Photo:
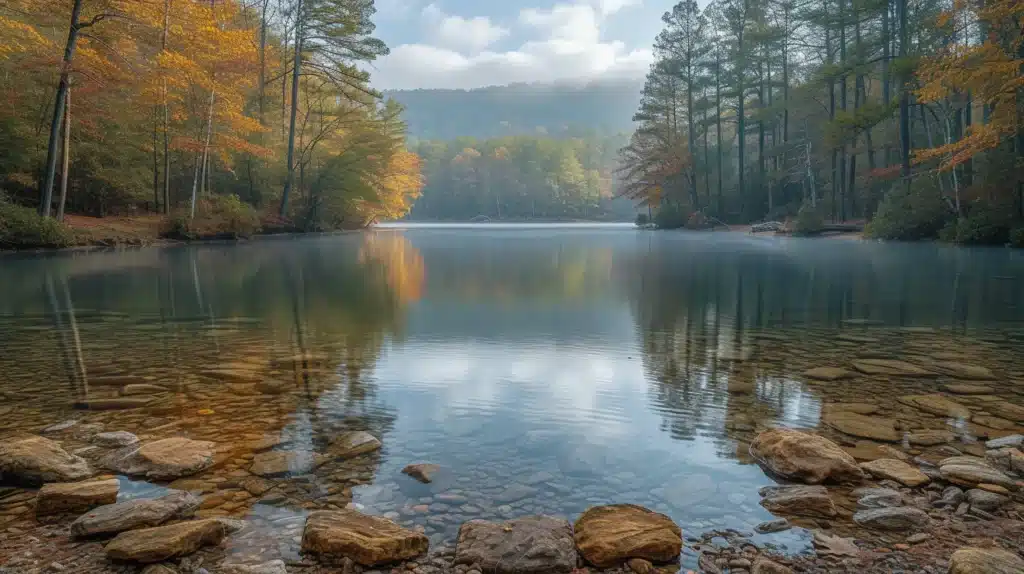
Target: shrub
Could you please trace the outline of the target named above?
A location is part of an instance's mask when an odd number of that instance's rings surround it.
[[[940,234],[940,239],[961,244],[986,245],[1004,245],[1010,241],[1010,228],[1011,220],[1008,214],[1012,212],[994,205],[984,204],[977,204],[971,208],[968,215],[948,224]]]
[[[654,222],[659,229],[675,229],[684,227],[687,221],[687,215],[680,206],[669,204],[660,206],[654,217]]]
[[[915,183],[909,191],[901,187],[892,190],[883,198],[871,222],[866,226],[865,234],[872,238],[895,240],[914,240],[936,238],[951,216],[936,189],[928,181]]]
[[[793,233],[796,235],[814,235],[820,233],[824,227],[824,218],[819,207],[813,206],[808,202],[805,202],[798,211],[793,225]]]
[[[704,230],[710,228],[710,222],[704,213],[700,211],[692,212],[687,219],[685,227],[692,230]]]
[[[254,208],[240,200],[237,195],[222,195],[202,199],[197,202],[195,217],[191,217],[190,211],[186,209],[179,210],[170,215],[165,225],[163,236],[180,239],[242,238],[252,236],[260,230],[260,218]]]
[[[1009,242],[1012,247],[1024,248],[1024,225],[1020,225],[1011,231],[1010,234]]]
[[[635,224],[640,227],[646,226],[649,222],[649,218],[648,214],[644,213],[638,213],[636,217]]]
[[[43,218],[33,209],[9,203],[0,196],[0,249],[54,248],[67,247],[73,243],[74,236],[70,229],[63,224],[52,218]]]

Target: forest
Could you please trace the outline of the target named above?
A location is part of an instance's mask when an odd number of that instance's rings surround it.
[[[663,16],[664,27],[654,43],[656,59],[647,76],[630,143],[622,150],[622,193],[651,208],[656,223],[662,227],[701,226],[712,218],[735,223],[792,218],[797,232],[814,233],[827,221],[866,221],[869,236],[887,239],[942,239],[961,243],[1024,244],[1024,45],[1021,26],[1024,4],[1012,1],[970,2],[962,0],[714,0],[702,10],[694,0],[683,0]]]
[[[172,236],[247,235],[261,229],[304,231],[360,227],[379,219],[400,217],[407,212],[423,186],[418,157],[406,149],[400,104],[385,100],[371,87],[366,65],[389,50],[373,34],[374,0],[6,0],[0,4],[0,92],[7,103],[0,111],[0,248],[25,245],[58,246],[74,241],[60,221],[67,212],[94,216],[156,214],[164,233]]]
[[[625,135],[605,136],[593,132],[559,139],[537,136],[511,136],[480,141],[467,137],[444,141],[421,141],[414,150],[421,159],[426,185],[409,215],[410,219],[465,220],[483,216],[493,219],[561,220],[572,219],[630,221],[636,212],[631,201],[616,195],[614,175],[618,151],[627,141]]]

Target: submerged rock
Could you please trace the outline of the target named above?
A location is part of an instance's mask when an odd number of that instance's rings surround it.
[[[90,442],[94,445],[103,448],[121,448],[135,445],[139,443],[138,436],[126,431],[116,431],[114,432],[107,432],[99,433],[91,437]]]
[[[98,411],[105,410],[117,410],[141,408],[153,401],[155,397],[149,396],[134,396],[130,397],[126,397],[85,399],[74,402],[72,406],[77,409]]]
[[[761,432],[750,445],[750,454],[761,464],[776,475],[810,484],[816,484],[826,481],[857,481],[862,479],[864,475],[854,459],[833,442],[816,435],[784,428],[777,428]]]
[[[204,546],[220,544],[229,531],[222,521],[215,519],[181,522],[176,524],[123,532],[113,539],[104,549],[109,559],[142,563],[153,563],[192,554]]]
[[[206,441],[197,441],[181,437],[174,437],[147,443],[136,449],[131,447],[114,452],[104,458],[102,464],[110,469],[131,476],[142,476],[157,480],[171,480],[196,474],[213,465],[215,443]]]
[[[616,566],[631,558],[642,558],[656,563],[673,561],[679,557],[682,547],[681,530],[669,517],[637,505],[620,504],[593,507],[584,512],[576,521],[574,537],[578,551],[586,561],[600,568]]]
[[[330,453],[340,459],[347,459],[378,450],[382,447],[382,444],[375,436],[363,431],[346,432],[330,443]]]
[[[310,451],[291,450],[293,451],[273,451],[256,454],[250,467],[250,472],[261,477],[277,477],[289,475],[304,474],[309,472],[327,462],[327,457]]]
[[[997,377],[986,367],[975,365],[967,364],[955,361],[939,361],[928,366],[942,373],[959,379],[976,380],[993,380]]]
[[[433,477],[440,469],[439,465],[427,463],[414,463],[416,464],[411,464],[402,469],[402,473],[410,476],[420,482],[425,483],[431,483]]]
[[[287,574],[287,570],[284,561],[280,560],[273,560],[258,565],[228,564],[221,565],[219,572],[222,574]]]
[[[911,377],[930,378],[938,376],[937,374],[905,361],[893,359],[878,359],[862,358],[852,362],[853,367],[860,372],[870,375],[877,375]]]
[[[970,410],[966,407],[939,394],[926,394],[924,395],[910,395],[899,397],[897,400],[901,403],[918,409],[931,414],[945,417],[966,418],[970,417]]]
[[[856,437],[870,439],[883,442],[899,442],[902,438],[902,433],[895,430],[896,421],[888,418],[866,416],[852,412],[837,411],[828,413],[824,419],[825,424],[845,434]]]
[[[952,432],[941,430],[924,430],[908,434],[907,438],[911,445],[920,446],[934,446],[951,442],[955,439]]]
[[[923,511],[916,508],[900,506],[901,507],[890,507],[866,509],[860,510],[853,515],[853,520],[863,526],[885,530],[903,530],[923,528],[928,525],[930,520],[928,515]]]
[[[1014,553],[1002,549],[965,547],[955,551],[950,559],[949,574],[1019,574],[1024,571],[1024,560]]]
[[[95,507],[116,502],[119,489],[119,481],[114,479],[72,483],[53,483],[44,485],[37,494],[36,501],[36,515],[40,517],[45,516],[80,514]]]
[[[991,394],[993,391],[992,387],[985,385],[970,384],[964,383],[958,384],[948,384],[943,386],[943,389],[948,392],[955,394],[966,395],[982,395]]]
[[[200,499],[188,492],[176,491],[159,498],[151,499],[132,500],[96,508],[79,517],[71,526],[72,537],[85,537],[112,534],[134,529],[158,526],[170,520],[191,517],[200,504]]]
[[[804,371],[804,376],[812,379],[826,381],[833,381],[845,379],[853,377],[854,373],[845,369],[837,367],[829,367],[817,367]]]
[[[986,409],[996,416],[1011,420],[1019,424],[1024,424],[1024,407],[1003,400],[986,404]]]
[[[917,468],[910,465],[902,461],[894,459],[880,459],[862,464],[860,467],[876,478],[894,480],[906,486],[913,487],[919,486],[930,482],[930,478]]]
[[[573,572],[577,564],[577,554],[571,525],[566,520],[547,516],[529,516],[501,523],[473,520],[465,523],[459,528],[455,564],[476,565],[484,572],[496,574],[548,574]]]
[[[774,513],[811,517],[826,518],[833,518],[838,514],[836,508],[825,487],[818,485],[784,485],[760,488],[760,494],[764,497],[760,503],[764,508]]]
[[[404,528],[389,519],[364,514],[347,509],[339,511],[315,511],[308,516],[302,538],[302,550],[306,552],[329,555],[336,558],[348,558],[364,566],[373,566],[411,559],[426,552],[429,542],[426,536],[419,532]]]
[[[0,440],[0,480],[27,485],[37,485],[49,482],[73,482],[93,476],[93,472],[86,460],[66,452],[59,443],[43,437],[31,437],[18,440]]]

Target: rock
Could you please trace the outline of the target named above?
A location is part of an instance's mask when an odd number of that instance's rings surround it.
[[[833,381],[845,379],[853,377],[854,373],[842,368],[834,367],[816,367],[803,372],[806,377],[817,380],[828,381]]]
[[[863,526],[885,530],[905,530],[922,528],[928,525],[930,519],[925,512],[916,508],[900,506],[902,507],[890,507],[858,510],[852,517],[855,522]]]
[[[103,448],[121,448],[136,445],[139,441],[138,436],[126,431],[116,431],[114,432],[105,432],[94,435],[89,441],[94,445]]]
[[[98,506],[115,503],[117,499],[119,488],[119,481],[115,479],[70,483],[55,483],[45,484],[39,491],[36,497],[36,515],[41,517],[57,515],[80,514]]]
[[[177,570],[169,566],[162,564],[150,564],[144,568],[141,572],[141,574],[178,574]]]
[[[905,539],[908,544],[917,544],[922,543],[931,539],[933,537],[927,533],[918,533],[910,536]]]
[[[123,396],[150,395],[157,395],[168,392],[167,388],[163,386],[152,384],[146,384],[132,384],[124,386],[120,389],[119,394]]]
[[[535,488],[521,484],[515,483],[508,487],[502,492],[495,496],[494,499],[497,503],[505,504],[518,501],[536,495],[539,491]]]
[[[1002,472],[988,465],[983,459],[966,456],[955,456],[940,461],[939,468],[941,474],[947,481],[961,486],[974,487],[979,483],[995,484],[1012,490],[1016,488],[1016,483],[1013,479]]]
[[[848,446],[840,447],[858,461],[869,461],[881,458],[892,458],[891,454],[885,449],[889,449],[888,445],[881,445],[873,441],[861,440],[851,447]]]
[[[972,489],[967,491],[967,499],[973,508],[978,508],[985,511],[991,511],[996,510],[1008,503],[1010,499],[1006,496],[979,489]]]
[[[877,460],[861,464],[861,468],[876,478],[894,480],[906,486],[913,487],[919,486],[930,482],[930,479],[918,469],[902,461],[894,459],[879,459]]]
[[[1013,447],[1014,448],[1021,448],[1024,444],[1024,435],[1016,434],[990,440],[985,443],[986,449],[996,449]]]
[[[799,485],[768,486],[759,490],[763,498],[760,503],[765,508],[773,513],[822,518],[834,518],[837,514],[837,510],[825,487],[817,485],[809,486]]]
[[[422,483],[428,483],[432,482],[432,478],[440,469],[439,465],[427,463],[414,463],[416,464],[411,464],[402,469],[401,473],[408,475]]]
[[[315,511],[308,516],[302,537],[302,551],[329,555],[336,558],[349,558],[364,566],[373,566],[411,559],[427,551],[429,542],[425,534],[404,528],[385,518],[362,514],[357,511],[348,509],[337,511]]]
[[[983,395],[992,393],[993,391],[992,387],[984,385],[969,384],[963,383],[961,384],[951,384],[943,385],[943,389],[948,392],[955,394],[966,395]]]
[[[456,547],[455,564],[473,565],[485,572],[496,574],[531,574],[570,573],[576,568],[577,556],[571,525],[565,520],[546,516],[529,516],[501,523],[473,520],[465,523],[460,527]]]
[[[1005,401],[998,401],[996,402],[986,403],[986,409],[995,415],[1015,422],[1018,424],[1024,424],[1024,407]]]
[[[220,574],[287,574],[285,562],[281,560],[274,560],[257,565],[230,564],[222,565],[219,570]]]
[[[649,561],[639,558],[634,558],[627,561],[628,568],[635,574],[649,574],[654,571],[654,565]]]
[[[751,574],[792,574],[793,570],[788,567],[763,557],[758,557],[753,563]]]
[[[601,568],[618,565],[631,558],[641,558],[657,563],[673,561],[679,558],[682,547],[681,530],[669,517],[637,505],[621,504],[615,505],[590,507],[576,520],[574,537],[578,551],[588,563]]]
[[[196,474],[205,470],[214,464],[214,453],[215,443],[206,441],[197,441],[181,437],[173,437],[146,443],[136,449],[132,447],[113,452],[102,460],[102,464],[109,469],[131,476],[142,476],[156,480],[171,480]]]
[[[870,375],[898,376],[907,377],[924,377],[929,378],[938,376],[937,374],[905,361],[890,359],[859,359],[852,362],[853,367],[860,372]]]
[[[47,426],[41,430],[41,434],[57,434],[69,429],[79,424],[79,419],[69,419],[64,421]]]
[[[239,481],[239,486],[253,496],[260,496],[272,489],[277,485],[274,482],[253,476],[244,478]]]
[[[827,556],[846,557],[856,557],[860,555],[860,550],[854,543],[853,538],[845,538],[835,535],[830,535],[816,529],[813,533],[812,542],[819,555]]]
[[[200,371],[200,375],[228,382],[237,383],[254,383],[262,379],[262,375],[252,370],[246,369],[220,368],[216,369],[209,369]]]
[[[122,532],[104,547],[107,557],[114,560],[142,563],[153,563],[192,554],[204,546],[220,544],[227,534],[227,529],[223,523],[216,519],[209,519],[184,522],[166,526],[160,526]]]
[[[980,483],[977,486],[977,488],[985,491],[1003,495],[1008,496],[1010,495],[1010,491],[1002,486],[992,484]]]
[[[31,437],[18,440],[0,440],[0,480],[31,486],[49,482],[73,482],[93,476],[93,472],[88,463],[83,458],[67,453],[59,443],[43,437]]]
[[[972,416],[971,421],[977,424],[990,429],[1003,430],[1008,430],[1017,427],[1014,423],[1005,419],[993,416],[976,414]]]
[[[72,406],[77,409],[98,411],[109,410],[118,410],[140,408],[149,404],[155,398],[151,396],[141,396],[139,397],[124,397],[87,399],[75,401]]]
[[[862,415],[870,415],[875,413],[879,410],[879,406],[877,404],[869,403],[830,403],[825,405],[826,411],[829,412],[837,412],[837,411],[854,413]]]
[[[1001,549],[964,547],[954,552],[950,559],[949,574],[1019,574],[1024,571],[1024,561],[1017,554]]]
[[[834,443],[820,436],[784,428],[776,428],[761,432],[750,445],[749,450],[752,457],[769,470],[779,476],[812,484],[816,484],[826,481],[856,481],[863,478],[863,473],[853,458]]]
[[[928,413],[944,417],[965,418],[970,417],[970,410],[966,407],[939,394],[927,394],[923,395],[910,395],[899,397],[898,402],[918,409]]]
[[[302,353],[291,356],[272,359],[270,365],[276,368],[296,368],[320,366],[326,363],[329,357],[325,354],[315,353]]]
[[[962,363],[954,361],[938,361],[940,362],[931,363],[929,367],[949,376],[961,379],[974,380],[995,380],[996,376],[986,367]]]
[[[858,508],[884,508],[898,506],[902,506],[902,496],[899,491],[887,488],[864,488],[855,490],[852,494],[857,498],[857,504]]]
[[[383,446],[378,439],[366,432],[362,431],[346,432],[340,436],[331,443],[330,450],[331,454],[343,460],[378,450]]]
[[[190,493],[181,491],[174,491],[157,499],[137,499],[99,507],[84,514],[72,523],[70,530],[72,536],[78,538],[114,534],[129,530],[158,526],[173,519],[189,518],[194,514],[200,503],[200,499]]]
[[[896,421],[892,419],[862,415],[852,412],[837,411],[839,412],[831,412],[824,417],[825,424],[847,435],[884,442],[898,442],[902,440],[902,433],[895,430]]]
[[[289,451],[273,451],[256,454],[249,470],[254,474],[263,477],[276,477],[305,474],[327,462],[329,458],[310,451],[293,450]]]
[[[775,520],[763,522],[755,526],[755,531],[759,533],[764,534],[786,531],[792,528],[788,520],[781,518]]]
[[[911,445],[920,446],[934,446],[948,443],[953,441],[955,437],[951,432],[942,430],[925,430],[916,432],[907,435],[908,440]]]

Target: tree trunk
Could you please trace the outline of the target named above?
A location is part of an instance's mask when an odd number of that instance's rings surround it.
[[[66,101],[64,119],[63,123],[64,129],[63,135],[62,168],[60,195],[57,212],[57,221],[63,221],[67,195],[70,163],[69,159],[70,155],[71,104],[71,88],[69,85],[66,95]]]
[[[155,106],[153,111],[152,142],[153,146],[152,153],[153,191],[154,196],[153,211],[158,214],[160,210],[160,181],[159,158],[159,139],[158,128],[159,106]]]
[[[205,167],[212,131],[213,112],[215,100],[215,91],[211,89],[208,108],[208,114],[204,146],[200,157],[197,162],[193,184],[190,207],[190,219],[194,220],[198,189],[205,176]]]
[[[884,105],[888,108],[892,101],[890,68],[892,55],[891,50],[890,14],[891,0],[886,0],[883,10],[882,29],[882,43],[883,47],[882,68],[882,95]],[[883,147],[883,167],[888,167],[891,163],[891,147],[888,136]],[[887,114],[886,118],[891,118],[891,114]]]
[[[840,108],[844,113],[844,118],[847,110],[848,97],[847,74],[846,20],[845,0],[838,0],[839,35],[840,53],[840,65],[841,73],[839,81],[840,97]],[[846,211],[848,199],[848,193],[846,177],[847,159],[847,145],[843,140],[840,150],[839,176],[840,194],[840,217],[842,221],[846,221]]]
[[[291,93],[292,97],[290,115],[287,158],[287,176],[282,195],[279,214],[283,219],[286,215],[289,196],[295,174],[294,154],[295,148],[295,136],[299,89],[301,72],[302,20],[302,0],[298,0],[296,9],[294,58]]]
[[[901,173],[905,189],[909,191],[910,187],[911,165],[910,161],[911,151],[909,94],[909,79],[906,72],[901,72],[900,85],[900,115],[899,119],[901,154]],[[907,57],[909,49],[909,31],[907,19],[907,0],[896,0],[898,13],[900,42],[899,47],[900,57],[902,61]]]
[[[45,175],[39,209],[40,216],[50,217],[51,212],[53,191],[55,180],[60,130],[64,115],[64,110],[69,82],[69,74],[81,25],[79,20],[84,0],[74,0],[68,34],[61,66],[60,76],[49,134],[45,170]]]
[[[722,116],[721,107],[721,74],[720,47],[716,45],[715,64],[715,80],[716,114],[717,182],[717,215],[720,219],[724,216],[723,205],[723,150],[722,129],[721,120]]]
[[[166,75],[166,70],[162,78],[162,86],[161,90],[163,114],[163,157],[164,161],[163,168],[163,214],[169,214],[170,196],[169,190],[170,186],[169,127],[169,115],[168,95]],[[170,0],[165,0],[164,5],[164,15],[163,28],[161,40],[161,52],[166,52],[169,23]]]

